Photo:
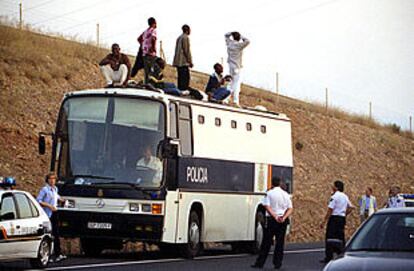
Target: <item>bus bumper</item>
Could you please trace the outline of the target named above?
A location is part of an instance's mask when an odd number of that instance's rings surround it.
[[[105,213],[72,211],[59,210],[59,229],[61,237],[66,237],[73,238],[77,237],[86,238],[93,238],[95,237],[113,239],[127,239],[133,241],[152,241],[157,242],[161,240],[162,236],[163,220],[163,216],[135,214]]]

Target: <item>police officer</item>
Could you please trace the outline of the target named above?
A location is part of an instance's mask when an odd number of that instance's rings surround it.
[[[273,240],[273,236],[276,236],[276,240],[275,249],[273,257],[273,262],[275,269],[279,269],[282,265],[284,245],[286,230],[289,223],[289,217],[293,211],[290,195],[280,187],[281,181],[279,177],[273,177],[272,182],[272,189],[268,191],[266,196],[262,203],[266,210],[266,219],[264,227],[264,231],[263,242],[260,249],[259,255],[256,261],[252,266],[254,268],[263,268]]]
[[[386,208],[400,208],[405,207],[405,202],[404,198],[400,195],[399,196],[400,191],[400,187],[396,186],[392,186],[389,191],[389,197],[387,201]]]
[[[320,261],[326,263],[333,259],[333,253],[335,252],[339,254],[342,250],[344,246],[345,242],[345,232],[344,232],[346,221],[346,216],[355,208],[349,200],[348,196],[344,192],[344,184],[341,180],[337,180],[332,187],[333,193],[331,197],[328,205],[328,209],[324,220],[321,225],[321,229],[327,224],[326,233],[325,254],[325,258]]]
[[[59,201],[62,202],[66,201],[58,195],[58,189],[56,186],[57,176],[54,172],[50,172],[45,178],[46,184],[40,191],[38,195],[37,200],[44,210],[48,216],[52,224],[52,233],[54,240],[54,253],[55,259],[50,261],[58,262],[66,259],[66,255],[62,254],[60,246],[60,238],[58,226],[58,222],[59,222],[57,206]]]

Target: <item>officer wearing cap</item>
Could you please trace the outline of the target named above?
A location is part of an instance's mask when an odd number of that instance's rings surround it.
[[[355,208],[349,200],[348,196],[344,192],[344,182],[338,180],[333,183],[332,190],[333,192],[328,205],[328,209],[324,220],[321,225],[322,229],[327,223],[326,231],[325,258],[320,261],[326,263],[333,259],[333,252],[340,253],[344,247],[345,241],[345,232],[346,216]]]

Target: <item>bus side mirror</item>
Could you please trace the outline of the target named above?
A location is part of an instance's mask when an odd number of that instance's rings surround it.
[[[158,149],[158,156],[161,160],[164,159],[172,159],[177,157],[178,155],[178,151],[179,141],[176,140],[171,138],[167,138],[159,142]]]
[[[44,134],[39,134],[38,147],[39,154],[43,155],[45,154],[46,144],[45,138]]]

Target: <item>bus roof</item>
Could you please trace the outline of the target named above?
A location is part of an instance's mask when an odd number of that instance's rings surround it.
[[[70,92],[65,94],[65,98],[73,96],[102,95],[113,95],[128,96],[143,97],[155,99],[166,100],[171,100],[181,102],[183,102],[220,109],[224,109],[229,111],[240,112],[268,117],[290,121],[290,119],[284,114],[270,111],[247,107],[240,108],[227,105],[197,100],[189,98],[175,96],[166,94],[161,90],[150,90],[139,88],[102,88],[100,89],[90,89],[78,91]]]

